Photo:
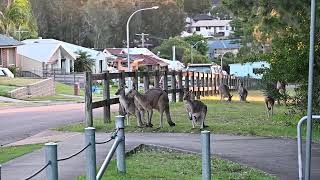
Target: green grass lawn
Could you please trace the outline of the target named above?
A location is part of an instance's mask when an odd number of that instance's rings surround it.
[[[10,96],[9,92],[17,88],[16,86],[10,86],[4,85],[0,85],[0,96],[10,97],[8,96]]]
[[[33,144],[31,145],[14,146],[6,147],[0,147],[0,164],[4,163],[8,161],[16,158],[23,155],[34,151],[43,147],[43,145],[41,144]]]
[[[262,102],[255,102],[245,103],[235,102],[229,103],[212,100],[202,100],[208,107],[208,112],[205,123],[210,127],[206,128],[206,129],[218,134],[252,135],[253,136],[264,136],[283,137],[296,138],[296,127],[297,123],[301,117],[300,115],[286,115],[287,110],[285,106],[281,106],[275,105],[274,112],[274,116],[270,118],[267,118],[265,107]],[[169,127],[164,117],[164,128],[159,129],[159,113],[155,110],[152,122],[154,126],[153,128],[136,128],[136,121],[134,117],[130,118],[130,125],[126,127],[125,132],[171,132],[194,133],[199,133],[200,131],[199,126],[194,129],[193,130],[191,122],[188,118],[184,105],[185,104],[181,102],[176,103],[170,103],[170,109],[172,118],[176,125],[175,127]],[[114,127],[114,123],[109,124],[105,125],[101,118],[95,118],[94,125],[98,131],[112,131]],[[74,124],[57,128],[57,130],[66,131],[75,131],[82,132],[84,127],[83,123],[78,124]],[[314,141],[320,140],[320,128],[319,124],[315,124],[313,132],[313,137]],[[114,122],[114,117],[118,113],[112,113],[112,121]],[[305,126],[303,128],[305,131]]]
[[[42,80],[43,79],[39,79],[25,78],[12,78],[0,77],[0,85],[13,86],[24,87],[30,84],[32,84]]]
[[[201,156],[188,154],[149,151],[145,150],[141,150],[141,151],[127,157],[126,162],[127,174],[121,174],[117,172],[116,161],[112,160],[105,173],[102,179],[107,180],[137,180],[144,179],[142,180],[165,179],[185,179],[183,180],[192,179],[202,179],[201,164]],[[254,169],[235,163],[214,157],[214,160],[211,161],[212,165],[212,178],[215,180],[226,180],[230,179],[235,180],[270,180],[277,179],[276,177],[269,175],[259,170]],[[84,176],[77,178],[79,180],[85,180]]]

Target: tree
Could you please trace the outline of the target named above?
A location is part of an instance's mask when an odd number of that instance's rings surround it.
[[[31,5],[29,1],[27,0],[17,0],[13,1],[9,1],[1,7],[0,18],[0,27],[1,31],[7,35],[13,36],[17,38],[20,38],[21,33],[17,31],[23,30],[28,32],[24,34],[24,37],[28,38],[29,37],[36,37],[37,35],[37,29],[36,24],[33,17],[31,9]]]
[[[198,43],[194,48],[198,51],[203,55],[207,55],[208,49],[209,49],[207,44],[207,40],[201,35],[194,34],[191,36],[189,36],[182,39],[187,42],[189,44],[193,46],[196,43]]]
[[[172,56],[172,47],[175,46],[176,48],[176,59],[186,64],[191,62],[191,58],[190,45],[181,38],[179,37],[175,37],[173,38],[169,38],[168,40],[164,40],[162,44],[155,48],[153,50],[154,53],[158,54],[158,52],[160,53],[160,57],[167,59],[173,59]],[[209,61],[207,57],[199,53],[197,50],[193,49],[192,50],[193,58],[193,62],[196,63],[208,63]]]
[[[302,111],[306,111],[308,72],[309,42],[309,36],[310,8],[309,1],[288,1],[264,0],[258,1],[250,0],[246,1],[238,0],[223,0],[224,5],[228,7],[236,17],[239,25],[242,29],[238,33],[243,37],[244,47],[240,49],[240,54],[245,61],[250,61],[265,60],[272,66],[264,74],[265,81],[267,81],[271,84],[279,80],[289,83],[294,83],[299,85],[296,91],[297,96],[295,97],[296,107],[300,107]],[[320,104],[320,96],[319,92],[320,88],[320,79],[319,75],[320,69],[320,23],[316,23],[316,29],[315,62],[315,72],[314,76],[315,80],[314,93],[314,112],[319,112]],[[320,5],[316,8],[320,12]],[[320,18],[319,14],[317,14],[317,19]]]
[[[198,14],[203,13],[210,10],[212,5],[211,4],[210,0],[184,0],[184,10],[188,15],[192,16]]]
[[[76,52],[75,53],[81,56],[75,60],[74,65],[74,72],[81,72],[90,71],[91,73],[92,69],[92,66],[94,66],[94,62],[91,58],[91,56],[86,53],[88,52],[80,51],[78,51]]]

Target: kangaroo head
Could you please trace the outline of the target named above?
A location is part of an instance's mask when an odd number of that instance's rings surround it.
[[[190,100],[191,99],[192,91],[193,90],[189,91],[185,91],[184,93],[183,100]]]
[[[123,86],[119,88],[115,93],[115,95],[124,95],[125,94],[125,90],[126,86]]]

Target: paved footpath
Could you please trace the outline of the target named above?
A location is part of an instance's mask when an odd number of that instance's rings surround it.
[[[297,179],[297,153],[296,141],[288,139],[257,137],[236,136],[226,135],[213,135],[211,138],[212,153],[221,157],[227,159],[260,169],[264,171],[277,176],[285,180],[292,180]],[[173,134],[167,133],[128,133],[126,136],[126,148],[127,152],[140,144],[149,144],[165,146],[195,152],[201,152],[200,134],[183,134],[177,133]],[[44,165],[44,150],[42,149],[23,156],[3,164],[2,171],[2,178],[5,180],[17,180],[26,178]],[[70,180],[85,173],[85,167],[84,152],[78,156],[66,161],[59,162],[59,180]],[[62,158],[70,155],[84,147],[84,136],[81,134],[74,134],[58,144],[58,158]],[[320,148],[319,144],[313,144],[313,151],[312,178],[315,180],[320,179]],[[97,145],[97,161],[98,165],[102,163],[111,146],[111,142],[110,144]],[[96,138],[98,143],[109,138],[109,134],[101,133],[97,133]],[[43,180],[45,173],[43,172],[33,179],[39,179]]]

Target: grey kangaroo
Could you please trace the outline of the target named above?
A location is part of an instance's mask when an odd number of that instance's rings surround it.
[[[171,119],[170,111],[169,106],[169,100],[167,92],[166,92],[161,89],[157,88],[152,88],[154,89],[150,89],[144,94],[139,93],[136,89],[132,89],[128,94],[130,94],[130,97],[134,97],[137,103],[148,113],[148,118],[146,126],[148,127],[152,127],[153,126],[151,122],[153,113],[153,109],[155,109],[159,111],[160,115],[160,128],[164,127],[163,126],[163,115],[164,111],[166,113],[167,121],[170,126],[175,126],[175,124]]]
[[[240,102],[247,102],[246,97],[247,99],[248,93],[248,92],[246,88],[244,86],[242,82],[241,81],[239,88],[238,87],[238,91],[240,98]]]
[[[119,100],[120,104],[124,110],[127,116],[127,125],[131,124],[130,123],[130,117],[131,115],[135,115],[137,119],[137,125],[138,127],[142,127],[143,124],[141,120],[141,113],[145,113],[142,111],[140,111],[136,105],[135,107],[134,98],[130,97],[129,96],[125,94],[125,87],[120,87],[122,88],[119,88],[115,94],[115,95],[119,95]]]
[[[266,96],[265,98],[265,102],[267,110],[267,116],[270,117],[270,114],[273,115],[273,109],[275,101],[275,100],[274,98],[270,96]]]
[[[206,126],[204,122],[206,117],[207,111],[207,107],[203,102],[196,100],[192,100],[192,91],[185,91],[184,94],[183,100],[186,100],[186,110],[190,119],[191,121],[192,119],[192,127],[195,128],[195,123],[200,124],[201,128],[202,129],[209,126]]]
[[[230,95],[230,91],[228,86],[224,84],[221,84],[218,89],[220,94],[220,100],[221,102],[223,98],[228,98],[228,100],[226,101],[231,102],[233,95]]]

